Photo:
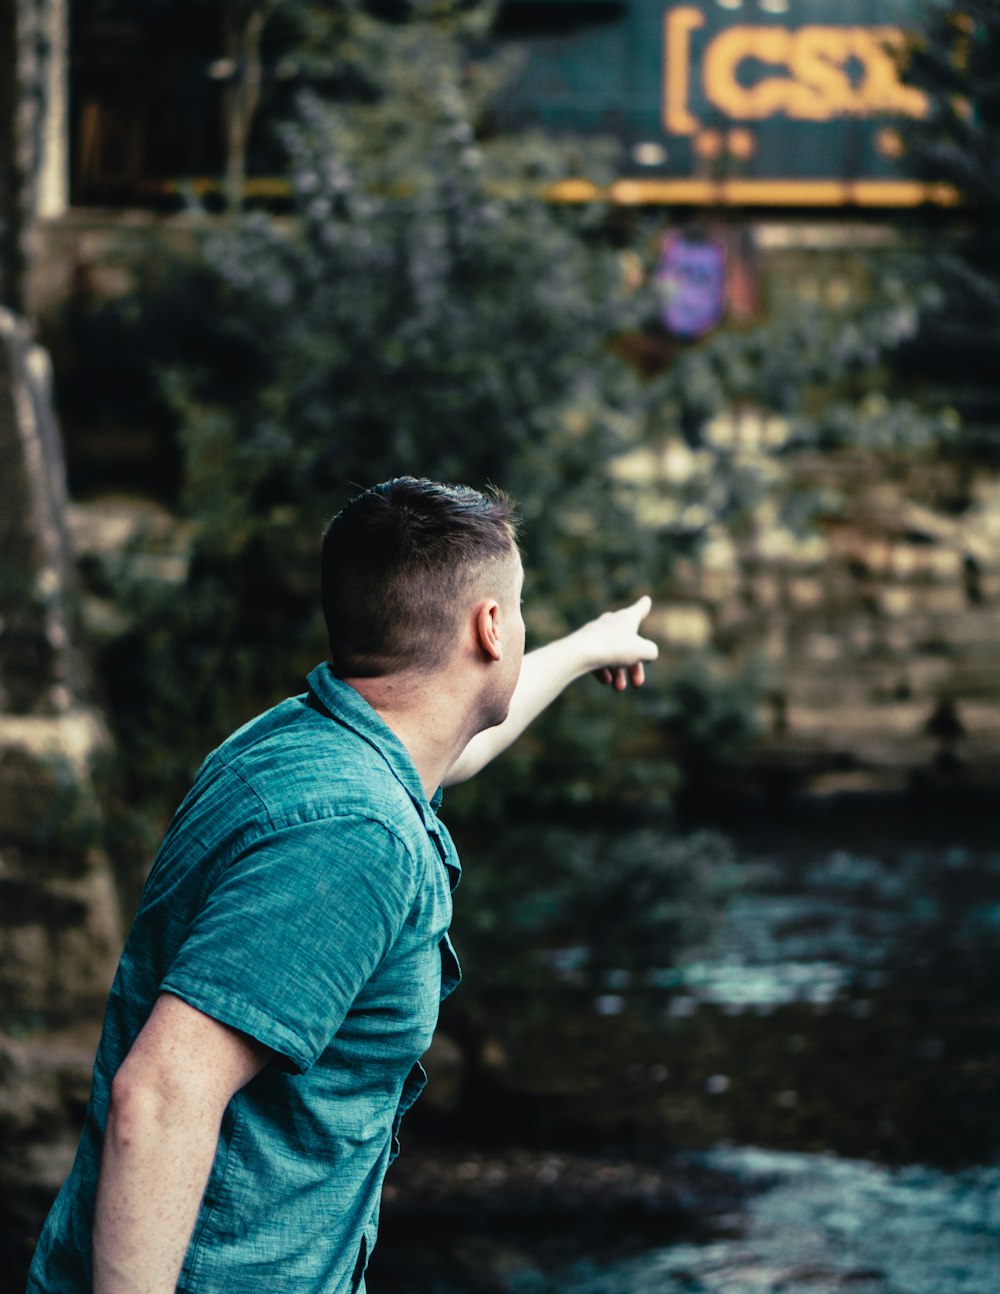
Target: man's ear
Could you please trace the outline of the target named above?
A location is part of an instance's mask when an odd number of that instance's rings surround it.
[[[493,599],[482,599],[474,608],[474,629],[477,645],[488,659],[498,662],[502,659],[502,647],[500,631],[500,610],[498,602]]]

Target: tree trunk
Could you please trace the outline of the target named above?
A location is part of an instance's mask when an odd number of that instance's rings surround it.
[[[225,184],[226,205],[231,213],[241,210],[245,192],[247,151],[251,129],[260,103],[262,81],[261,44],[264,29],[280,0],[261,0],[257,3],[228,3],[223,11],[225,56],[235,64],[235,73],[226,90],[224,106],[227,154]]]
[[[25,249],[25,198],[26,178],[23,171],[22,124],[22,70],[21,45],[23,4],[16,0],[0,0],[0,301],[18,311],[23,310],[26,260]]]

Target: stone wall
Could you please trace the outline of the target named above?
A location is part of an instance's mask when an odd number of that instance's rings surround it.
[[[66,491],[58,429],[52,413],[47,357],[32,342],[26,326],[8,311],[0,309],[0,554],[0,1051],[0,1249],[15,1269],[22,1265],[40,1217],[69,1168],[90,1084],[90,1071],[104,1002],[120,947],[121,933],[113,875],[105,852],[96,782],[108,743],[99,712],[91,701],[74,625],[72,558],[66,532]]]
[[[844,791],[894,792],[924,788],[982,790],[1000,783],[1000,469],[945,454],[903,455],[856,451],[798,460],[792,470],[796,486],[822,492],[828,502],[817,530],[797,536],[762,518],[741,544],[709,543],[700,561],[682,563],[655,625],[673,658],[710,645],[717,649],[723,669],[738,669],[755,660],[765,681],[760,740],[746,756],[742,775],[750,782],[821,794]]]

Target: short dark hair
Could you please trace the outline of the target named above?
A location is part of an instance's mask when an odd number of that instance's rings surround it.
[[[496,488],[483,493],[469,487],[404,476],[376,485],[354,498],[325,528],[322,549],[322,605],[327,624],[333,670],[340,677],[373,677],[405,669],[433,670],[447,659],[458,635],[464,602],[488,569],[496,570],[517,551],[517,523],[513,501]]]

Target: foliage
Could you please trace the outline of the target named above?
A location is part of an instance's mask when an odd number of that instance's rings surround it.
[[[485,840],[470,840],[477,862],[464,876],[455,933],[475,992],[473,1000],[459,1003],[466,1028],[472,1019],[482,1032],[509,1023],[511,1005],[530,986],[533,1004],[520,1003],[522,1012],[546,1011],[554,997],[589,1011],[594,995],[611,988],[641,988],[650,968],[670,966],[709,942],[734,883],[734,859],[726,840],[713,832],[699,832],[683,839],[672,835],[667,822],[650,819],[645,826],[595,823],[559,826],[538,822],[506,826]]]
[[[921,329],[902,357],[902,372],[960,410],[971,445],[996,447],[1000,425],[1000,388],[996,380],[995,356],[1000,339],[1000,257],[995,230],[1000,211],[1000,84],[996,71],[1000,48],[1000,7],[995,0],[972,0],[958,4],[948,0],[936,0],[930,6],[924,32],[910,49],[903,75],[927,94],[930,109],[925,119],[913,122],[906,131],[909,165],[927,180],[954,185],[963,203],[947,222],[935,221],[921,273],[936,289],[930,308],[923,312]]]
[[[738,674],[721,667],[717,654],[705,653],[688,659],[675,671],[669,693],[664,699],[659,717],[672,755],[689,780],[696,785],[709,784],[712,777],[729,768],[760,734],[759,717],[745,704],[745,698],[761,696],[766,690],[770,671],[761,659],[752,659]]]
[[[927,179],[952,182],[981,215],[994,219],[1000,209],[1000,92],[997,76],[996,52],[1000,46],[1000,9],[995,0],[932,0],[920,37],[910,47],[904,72],[907,79],[928,95],[929,111],[925,118],[915,119],[906,136],[911,160]]]
[[[607,464],[643,432],[641,382],[607,344],[633,311],[616,254],[602,230],[602,212],[560,208],[537,201],[538,186],[561,171],[560,153],[540,140],[489,140],[479,128],[494,76],[470,51],[482,28],[481,14],[443,10],[428,20],[386,25],[358,12],[342,51],[360,89],[343,102],[305,93],[285,135],[295,205],[292,218],[252,213],[208,229],[197,263],[155,270],[162,288],[153,299],[126,301],[101,311],[101,336],[157,355],[153,377],[130,384],[132,409],[177,427],[181,508],[194,524],[189,570],[184,585],[165,588],[120,571],[116,597],[128,605],[133,631],[108,645],[104,664],[134,801],[165,806],[175,802],[204,751],[250,714],[300,686],[303,674],[326,650],[315,596],[317,539],[326,518],[361,487],[401,472],[503,485],[519,500],[525,521],[529,629],[541,640],[649,586],[669,559],[657,535],[641,529],[621,493],[608,487]],[[550,729],[500,769],[489,792],[469,791],[451,798],[452,811],[479,815],[541,784],[550,808],[589,800],[635,802],[637,781],[663,800],[671,775],[648,739],[641,701],[613,699],[594,686],[549,719]],[[112,386],[90,375],[90,399],[98,410]],[[638,775],[624,752],[647,757]]]
[[[827,299],[802,298],[786,305],[754,328],[717,330],[703,345],[689,349],[649,387],[648,398],[659,408],[661,424],[679,426],[691,446],[710,448],[730,476],[739,481],[731,455],[724,447],[710,442],[713,418],[739,407],[768,411],[787,421],[780,439],[768,446],[776,458],[810,450],[862,444],[885,449],[910,448],[935,442],[946,428],[937,413],[903,401],[907,416],[888,416],[888,406],[873,404],[871,397],[883,391],[892,354],[911,339],[918,327],[920,309],[932,301],[904,273],[908,262],[885,253],[877,260],[858,252],[856,260],[864,272],[861,284],[841,305]]]
[[[675,351],[671,365],[644,381],[610,344],[620,334],[655,331],[659,307],[651,272],[638,290],[628,285],[615,243],[649,245],[650,229],[595,208],[563,208],[537,200],[542,185],[568,172],[568,151],[539,137],[492,138],[487,109],[497,73],[478,53],[488,11],[415,5],[412,21],[387,23],[352,9],[337,47],[336,94],[305,91],[283,132],[292,191],[290,215],[246,214],[208,229],[196,264],[176,268],[155,301],[129,302],[104,316],[105,334],[157,353],[156,381],[131,386],[134,407],[177,429],[181,507],[194,525],[185,581],[169,588],[140,578],[117,583],[134,627],[108,645],[103,664],[125,754],[120,800],[167,811],[205,750],[243,719],[293,689],[325,648],[315,595],[315,552],[323,521],[361,486],[403,472],[504,485],[520,501],[525,520],[528,631],[543,641],[610,603],[666,587],[673,560],[724,533],[738,537],[760,517],[803,533],[823,499],[806,499],[782,465],[800,451],[859,442],[883,449],[933,442],[953,430],[947,417],[881,395],[889,354],[914,335],[921,296],[899,273],[870,276],[867,295],[838,310],[810,301],[750,330],[729,329]],[[753,706],[764,680],[751,668],[728,683],[717,661],[697,661],[636,697],[617,698],[581,683],[485,776],[448,795],[446,808],[468,866],[457,934],[474,989],[458,1001],[466,1029],[496,1028],[531,993],[535,1011],[569,998],[584,1008],[617,977],[671,962],[709,935],[730,878],[726,849],[714,838],[671,841],[665,814],[681,772],[714,774],[754,735]],[[632,485],[615,470],[628,453],[679,439],[692,469],[682,478]],[[766,433],[754,448],[722,431],[735,412],[754,411]],[[586,948],[578,987],[559,980],[554,956],[568,947]],[[609,157],[595,149],[582,164],[599,181]]]
[[[498,72],[479,52],[490,10],[415,4],[410,22],[383,22],[358,9],[347,10],[336,62],[350,94],[302,94],[297,117],[283,128],[294,202],[291,219],[250,213],[208,232],[198,264],[177,270],[155,301],[118,308],[123,323],[104,332],[131,346],[137,338],[161,359],[156,382],[135,382],[136,405],[155,394],[153,416],[178,426],[183,508],[197,525],[189,576],[183,589],[128,588],[136,630],[109,649],[106,671],[125,741],[163,805],[174,802],[203,751],[253,712],[299,686],[302,674],[325,649],[314,593],[316,539],[327,516],[359,487],[400,472],[504,484],[524,512],[529,633],[544,640],[613,602],[663,588],[675,557],[723,531],[738,533],[760,509],[779,504],[778,522],[806,527],[810,504],[775,470],[776,461],[803,449],[858,440],[888,446],[932,439],[944,428],[915,405],[879,403],[880,358],[916,326],[912,294],[894,280],[876,284],[869,299],[840,312],[807,306],[746,331],[726,330],[682,350],[664,373],[644,382],[608,344],[618,334],[651,327],[659,309],[651,274],[638,292],[627,284],[614,241],[642,241],[648,227],[611,231],[605,210],[540,203],[539,188],[571,166],[566,150],[545,140],[490,137],[487,110]],[[664,701],[652,695],[616,700],[582,685],[489,775],[448,797],[451,815],[498,818],[527,802],[548,812],[664,806],[677,784],[660,732],[665,703],[673,740],[686,715],[683,677]],[[638,490],[611,472],[622,455],[679,433],[700,463],[686,481],[655,481],[652,525]],[[781,440],[754,455],[712,433],[732,407],[761,409],[782,419]],[[746,733],[756,684],[749,676],[710,707],[729,734]],[[599,180],[610,159],[598,148],[582,164]],[[688,749],[706,749],[697,712]]]
[[[157,368],[135,363],[124,413],[176,427],[180,508],[189,526],[188,565],[179,583],[150,579],[134,558],[104,572],[105,592],[126,608],[130,628],[105,644],[103,671],[124,757],[117,792],[118,848],[134,853],[136,889],[152,840],[206,750],[250,715],[292,691],[326,648],[316,595],[317,540],[326,518],[364,485],[403,473],[502,485],[518,499],[525,520],[526,614],[533,638],[544,641],[610,605],[662,587],[672,556],[672,536],[640,524],[630,494],[609,476],[613,460],[639,444],[658,415],[640,378],[608,344],[617,332],[637,325],[644,302],[629,291],[603,210],[559,207],[538,200],[540,186],[566,172],[565,154],[541,138],[491,139],[484,122],[496,73],[476,55],[484,13],[432,6],[410,23],[384,23],[356,11],[340,51],[357,91],[344,99],[304,93],[284,133],[294,203],[289,216],[249,212],[208,229],[194,263],[149,269],[157,294],[100,310],[98,332],[115,356],[155,353]],[[646,694],[617,697],[585,682],[572,689],[488,775],[448,794],[445,813],[469,864],[460,909],[470,925],[457,933],[473,987],[458,1003],[467,1027],[511,1007],[510,989],[545,974],[538,955],[566,940],[591,947],[587,975],[594,986],[605,971],[664,963],[707,934],[722,901],[725,849],[717,840],[672,841],[665,815],[678,774],[665,746],[655,681]],[[747,698],[732,693],[712,711],[716,730]],[[87,398],[98,411],[110,388],[90,373]],[[596,149],[590,165],[597,176],[607,159]]]

